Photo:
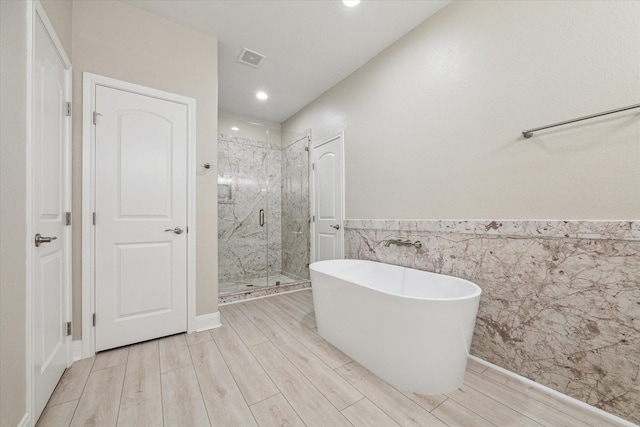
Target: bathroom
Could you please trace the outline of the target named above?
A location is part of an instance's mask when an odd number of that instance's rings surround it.
[[[219,79],[222,40],[143,9],[154,2],[49,0],[42,3],[73,64],[73,109],[72,304],[74,360],[87,355],[79,350],[87,341],[90,313],[83,307],[86,252],[83,248],[82,148],[83,72],[89,71],[197,99],[195,195],[195,323],[216,332],[191,334],[181,340],[233,341],[224,327],[247,316],[238,307],[264,314],[285,312],[307,326],[291,325],[288,333],[311,348],[318,343],[312,331],[308,265],[316,261],[313,230],[313,148],[341,134],[344,158],[344,216],[340,222],[345,258],[375,261],[458,277],[476,283],[482,290],[470,355],[570,398],[612,415],[599,425],[632,425],[640,423],[640,266],[640,109],[635,109],[534,132],[528,139],[522,131],[640,103],[640,1],[449,1],[434,14],[282,120],[266,117],[269,105],[287,96],[276,92],[253,113],[238,114],[220,101],[227,91]],[[28,293],[24,286],[28,253],[15,250],[27,234],[20,195],[27,192],[28,181],[10,166],[27,156],[20,143],[8,146],[3,132],[3,208],[12,193],[13,212],[2,212],[2,412],[2,425],[28,425],[29,399]],[[342,360],[329,359],[331,370],[357,383],[363,372],[344,369]],[[269,343],[258,343],[255,357],[270,363],[275,359]],[[3,79],[3,89],[24,90],[15,99],[26,100],[27,83]],[[27,31],[28,23],[15,19],[2,31]],[[391,238],[420,242],[420,247],[385,245]],[[288,339],[273,325],[265,325],[271,341]],[[437,415],[457,402],[451,398],[428,409]],[[240,98],[254,98],[253,90],[235,94]],[[2,2],[4,16],[11,16],[9,2]],[[280,326],[291,319],[278,317]],[[265,68],[273,57],[268,51]],[[140,37],[141,27],[150,37]]]

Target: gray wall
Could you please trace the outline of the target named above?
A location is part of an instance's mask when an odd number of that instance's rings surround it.
[[[454,1],[281,125],[283,132],[312,128],[316,142],[344,130],[346,173],[346,218],[451,219],[505,218],[516,219],[637,219],[640,211],[640,144],[640,122],[637,111],[543,132],[526,141],[519,133],[524,129],[637,103],[640,92],[640,1]]]
[[[58,37],[69,59],[72,60],[72,16],[73,0],[39,0],[44,9],[49,20],[53,26]]]
[[[27,177],[25,172],[27,164],[27,52],[27,22],[30,9],[25,1],[0,1],[0,213],[0,309],[0,427],[12,427],[18,424],[27,411],[26,402],[26,315],[27,241],[26,237],[27,229],[26,203]]]

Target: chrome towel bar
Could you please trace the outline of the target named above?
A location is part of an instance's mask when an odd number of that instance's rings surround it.
[[[629,106],[620,108],[603,112],[582,117],[552,124],[540,127],[529,129],[522,131],[522,135],[526,138],[529,138],[533,136],[534,132],[541,130],[564,125],[576,122],[594,118],[606,115],[620,112],[636,108],[640,108],[640,104],[637,104]]]

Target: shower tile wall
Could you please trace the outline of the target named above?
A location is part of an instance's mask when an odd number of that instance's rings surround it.
[[[477,283],[483,290],[471,351],[474,355],[604,410],[636,423],[640,422],[640,276],[640,222],[555,221],[444,221],[348,220],[346,224],[345,242],[347,258],[368,259],[461,277]],[[421,249],[381,245],[381,241],[394,238],[420,240],[423,244]]]
[[[262,141],[233,137],[221,134],[218,139],[218,175],[231,179],[231,200],[218,200],[219,282],[267,276],[267,272],[280,272],[281,268],[280,169],[280,148]],[[264,228],[259,225],[259,209],[265,209],[268,213]],[[219,194],[225,194],[227,188],[219,184]],[[269,240],[269,250],[267,253],[267,236]],[[269,198],[266,192],[268,182]]]
[[[308,141],[310,140],[310,130],[303,135],[290,141],[282,150],[282,264],[283,274],[309,280],[308,264],[310,259],[310,230],[309,163]]]

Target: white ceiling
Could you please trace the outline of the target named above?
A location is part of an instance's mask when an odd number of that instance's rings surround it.
[[[216,37],[219,41],[219,106],[220,110],[277,123],[281,123],[350,74],[447,4],[451,0],[364,0],[355,8],[348,8],[339,0],[122,0],[131,5]],[[267,56],[261,68],[257,69],[236,62],[241,50],[245,47]],[[255,94],[259,89],[269,93],[269,100],[257,101]]]

